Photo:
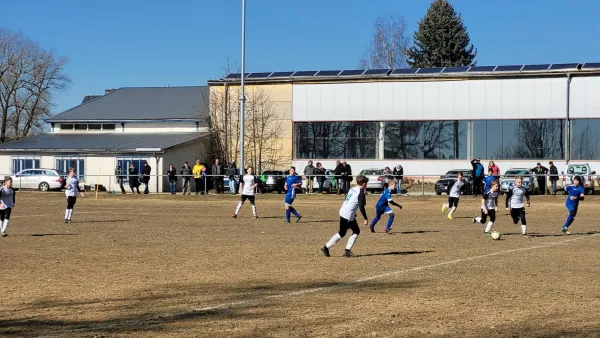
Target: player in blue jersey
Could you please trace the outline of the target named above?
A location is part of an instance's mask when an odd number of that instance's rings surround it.
[[[384,190],[379,199],[376,205],[376,215],[373,219],[369,227],[371,232],[375,232],[374,228],[376,224],[380,219],[383,214],[388,214],[388,222],[385,231],[387,233],[391,233],[391,227],[395,216],[394,212],[390,206],[390,204],[399,208],[402,209],[402,206],[394,201],[393,202],[391,191],[395,190],[397,184],[395,180],[389,180],[388,183],[388,187]]]
[[[286,221],[288,223],[290,223],[290,214],[294,214],[296,218],[296,223],[298,223],[302,217],[296,210],[292,205],[294,201],[296,195],[295,188],[302,186],[302,181],[300,177],[296,176],[296,169],[292,166],[289,171],[289,175],[286,177],[285,182],[284,188],[286,191],[285,199]]]
[[[582,178],[579,175],[574,177],[573,185],[566,186],[564,188],[568,195],[566,201],[566,207],[568,211],[568,216],[565,223],[561,229],[564,234],[570,235],[569,227],[574,221],[577,214],[579,202],[580,201],[584,200],[584,189],[581,185]]]
[[[493,176],[493,170],[494,169],[490,168],[488,170],[488,175],[484,177],[483,184],[484,182],[484,193],[490,191],[492,184],[493,181],[497,179],[495,178],[497,177]]]

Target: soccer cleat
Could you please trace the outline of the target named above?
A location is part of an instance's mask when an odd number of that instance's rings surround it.
[[[258,216],[253,216],[254,221],[255,220],[258,219]]]
[[[525,233],[523,235],[524,238],[530,238],[531,236],[529,234]]]
[[[477,222],[475,217],[473,217],[472,222],[475,223]]]
[[[441,211],[444,212],[446,209],[445,205],[443,203]]]
[[[296,223],[300,222],[300,221],[302,217],[300,214],[296,219]]]
[[[286,218],[285,223],[289,223],[288,224],[292,222],[288,219],[287,220]]]
[[[491,233],[489,232],[484,231],[484,236],[491,236]]]
[[[389,234],[393,234],[392,233],[391,229],[385,229],[385,232]]]
[[[571,233],[568,229],[568,227],[562,227],[561,230],[565,235],[571,235]]]
[[[450,214],[446,217],[451,220],[453,219],[453,218],[451,214]]]
[[[3,232],[1,233],[1,237],[7,237],[7,233]]]
[[[237,214],[233,214],[232,217],[233,218],[237,218]]]
[[[348,257],[348,258],[352,257],[356,257],[351,251],[351,250],[346,249],[344,253],[344,257]]]
[[[325,257],[330,257],[329,249],[325,246],[324,245],[321,249],[322,252]]]
[[[66,219],[63,221],[66,223],[70,222]]]
[[[371,233],[375,233],[374,227],[373,227],[369,225],[369,230],[370,228]]]

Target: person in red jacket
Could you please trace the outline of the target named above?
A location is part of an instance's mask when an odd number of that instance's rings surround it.
[[[492,169],[492,177],[493,175],[495,180],[499,180],[500,176],[500,172],[499,167],[493,162],[495,161],[490,161],[488,165],[488,169]]]

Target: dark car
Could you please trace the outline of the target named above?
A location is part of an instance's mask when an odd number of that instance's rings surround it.
[[[437,196],[448,192],[448,186],[458,177],[458,173],[462,171],[463,177],[463,181],[465,181],[464,192],[466,194],[470,194],[472,190],[472,186],[471,169],[454,169],[449,171],[445,175],[441,176],[439,180],[435,184],[435,189]]]
[[[264,171],[260,177],[261,179],[259,186],[260,191],[264,193],[278,191],[276,192],[280,193],[284,191],[285,177],[284,171],[270,170],[268,171]]]

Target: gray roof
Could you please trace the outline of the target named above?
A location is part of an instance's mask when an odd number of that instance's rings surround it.
[[[45,152],[60,152],[64,153],[77,152],[101,153],[106,152],[112,153],[117,152],[144,152],[141,148],[160,148],[160,152],[188,142],[196,140],[208,134],[204,133],[192,132],[194,133],[163,133],[159,134],[155,133],[151,134],[141,133],[103,133],[93,134],[89,133],[81,134],[65,134],[67,133],[56,134],[48,133],[21,140],[0,144],[0,152],[22,152],[26,151]],[[152,152],[153,151],[147,150],[145,152]]]
[[[82,102],[82,104],[88,103],[88,102],[96,99],[102,97],[102,95],[88,95],[86,96],[85,96]]]
[[[120,122],[146,120],[191,120],[206,123],[208,115],[208,96],[209,90],[207,86],[196,86],[194,87],[158,87],[120,88],[100,97],[83,103],[62,113],[56,115],[46,120],[48,122],[96,122],[111,121]]]

